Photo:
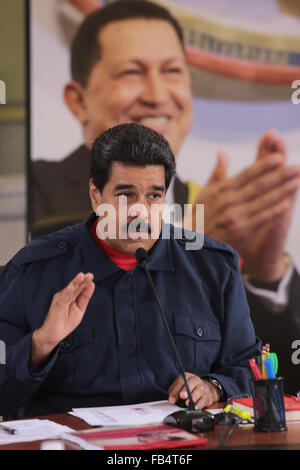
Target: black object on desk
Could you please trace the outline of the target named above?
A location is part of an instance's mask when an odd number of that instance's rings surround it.
[[[165,418],[163,422],[168,425],[174,426],[185,430],[191,432],[203,432],[208,431],[214,429],[215,421],[214,415],[208,412],[200,410],[179,410],[169,415]]]

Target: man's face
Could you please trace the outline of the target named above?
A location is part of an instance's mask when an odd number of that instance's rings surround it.
[[[111,245],[123,252],[129,254],[134,254],[137,248],[143,247],[147,252],[151,249],[161,232],[161,227],[163,207],[165,200],[165,168],[161,165],[149,165],[145,167],[131,166],[113,161],[109,180],[105,185],[101,194],[90,180],[90,195],[94,212],[98,213],[99,219],[97,230],[97,234]]]
[[[132,19],[114,22],[106,26],[99,35],[99,41],[101,45],[101,58],[91,71],[87,87],[82,90],[82,104],[84,111],[82,122],[86,144],[90,146],[100,133],[118,124],[135,122],[151,128],[162,134],[169,142],[172,149],[176,155],[191,125],[192,115],[192,98],[189,73],[186,63],[185,56],[175,31],[169,23],[163,20]]]

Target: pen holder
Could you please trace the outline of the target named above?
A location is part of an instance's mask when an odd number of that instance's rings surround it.
[[[287,430],[285,417],[284,398],[284,377],[279,377],[274,379],[258,379],[260,380],[251,379],[251,384],[254,412],[254,430],[256,431],[275,432]]]

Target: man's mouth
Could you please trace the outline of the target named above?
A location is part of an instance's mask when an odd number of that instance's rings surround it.
[[[128,232],[128,237],[133,240],[144,239],[148,239],[149,237],[148,233],[144,231],[136,231],[134,232]]]
[[[162,115],[158,116],[146,116],[135,119],[133,120],[137,123],[143,125],[152,129],[162,134],[167,130],[170,121],[170,117],[165,115]]]
[[[134,240],[141,239],[147,239],[149,238],[149,234],[151,234],[151,229],[150,225],[146,224],[146,223],[142,221],[140,222],[134,223],[128,224],[127,231],[129,239],[130,238]]]

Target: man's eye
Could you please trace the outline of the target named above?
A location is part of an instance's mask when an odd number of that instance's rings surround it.
[[[136,70],[132,69],[130,70],[126,70],[121,73],[121,75],[132,75],[139,74],[139,70]]]
[[[150,198],[153,199],[158,199],[162,197],[162,195],[158,193],[154,193],[150,195]]]
[[[182,73],[182,69],[174,67],[174,68],[167,69],[167,73],[174,74],[180,74]]]
[[[125,192],[123,193],[117,194],[117,197],[124,197],[128,198],[133,195],[132,194],[132,193]]]

